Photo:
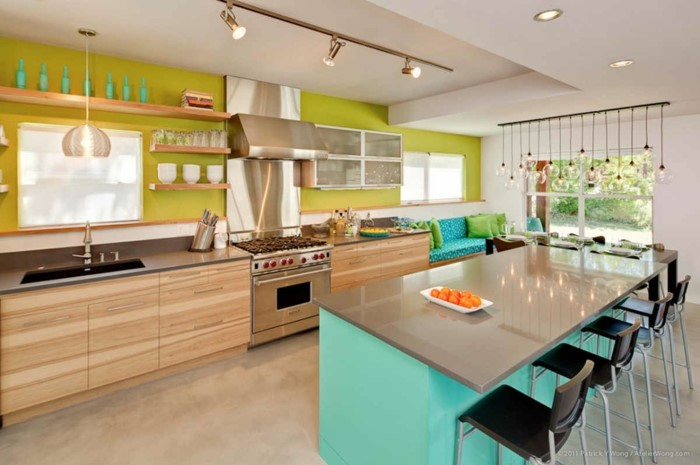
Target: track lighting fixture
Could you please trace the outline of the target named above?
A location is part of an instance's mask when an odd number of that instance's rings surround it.
[[[232,31],[232,36],[234,40],[238,40],[244,37],[246,33],[246,27],[240,26],[236,20],[236,17],[232,10],[233,6],[233,0],[226,0],[226,9],[221,11],[220,16],[222,19]]]
[[[339,41],[337,36],[333,35],[330,42],[329,54],[323,58],[323,63],[330,67],[336,66],[334,60],[340,49],[342,47],[347,43]]]
[[[419,78],[421,74],[421,68],[417,66],[415,67],[411,66],[411,59],[407,57],[405,59],[405,65],[403,69],[402,70],[402,74],[409,75],[410,75],[414,78]]]

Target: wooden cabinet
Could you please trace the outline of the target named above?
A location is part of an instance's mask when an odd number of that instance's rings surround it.
[[[158,276],[154,274],[141,277],[138,282],[149,284],[149,290],[144,292],[128,292],[121,298],[88,304],[89,318],[89,341],[88,350],[89,388],[93,388],[143,374],[158,369],[159,314],[158,307]]]
[[[302,186],[307,187],[331,189],[355,189],[402,186],[402,163],[403,155],[401,134],[323,126],[318,126],[318,132],[328,147],[329,153],[328,159],[302,162]]]
[[[427,234],[416,234],[418,235],[370,241],[335,247],[332,253],[331,291],[335,292],[371,283],[377,280],[392,278],[427,269],[429,265],[429,239]]]
[[[244,261],[165,273],[161,273],[160,312],[160,368],[165,367],[245,344],[250,341],[250,275],[249,262]]]

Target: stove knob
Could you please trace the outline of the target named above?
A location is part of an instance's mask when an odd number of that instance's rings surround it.
[[[269,268],[270,264],[268,262],[264,262],[263,264],[263,268],[265,269]]]
[[[293,258],[289,258],[287,262],[290,265],[292,265],[294,262]]]
[[[325,254],[324,253],[320,253],[319,255],[319,259],[323,259],[325,258]]]
[[[288,262],[287,259],[282,259],[281,261],[281,265],[287,265]]]
[[[272,268],[276,267],[277,263],[276,261],[272,261],[270,264],[270,265]]]
[[[306,257],[302,257],[301,259],[301,263],[304,264],[307,262],[307,258]]]
[[[312,258],[314,259],[312,260],[317,260],[319,259],[319,255],[318,254],[314,254]]]

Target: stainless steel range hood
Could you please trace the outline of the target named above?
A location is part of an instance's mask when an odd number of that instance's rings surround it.
[[[229,76],[226,77],[227,111],[234,115],[229,122],[230,143],[233,157],[245,157],[263,159],[313,160],[328,158],[328,150],[313,123],[299,121],[300,113],[300,93],[299,89]]]
[[[231,141],[232,156],[268,159],[315,160],[328,158],[328,151],[325,144],[319,135],[313,123],[271,117],[246,114],[236,114],[229,121],[229,130]]]

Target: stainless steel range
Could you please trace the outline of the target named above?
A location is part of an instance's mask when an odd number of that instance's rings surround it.
[[[252,329],[251,346],[260,344],[318,326],[318,306],[312,303],[313,295],[329,292],[330,288],[331,257],[332,247],[324,241],[294,236],[259,239],[233,243],[238,247],[253,255],[251,264],[252,282]]]

